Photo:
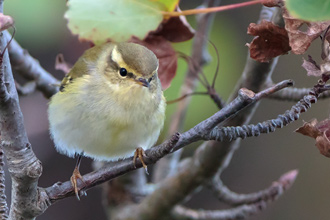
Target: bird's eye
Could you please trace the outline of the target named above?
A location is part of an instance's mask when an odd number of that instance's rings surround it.
[[[127,75],[128,74],[126,69],[124,68],[120,68],[119,72],[122,77],[126,77]]]
[[[148,79],[149,84],[155,77],[155,75],[154,75]]]

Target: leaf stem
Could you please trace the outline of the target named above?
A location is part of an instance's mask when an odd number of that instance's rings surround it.
[[[180,12],[178,11],[166,12],[162,11],[163,16],[166,18],[173,17],[177,17],[182,15],[187,16],[185,15],[190,15],[206,13],[210,13],[223,11],[227,10],[234,9],[246,6],[262,3],[265,1],[263,0],[254,0],[252,1],[251,1],[240,3],[222,6],[217,7],[203,8],[194,9],[181,11]]]

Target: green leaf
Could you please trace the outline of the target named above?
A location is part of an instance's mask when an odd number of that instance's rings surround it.
[[[285,5],[289,12],[291,16],[302,20],[315,21],[319,21],[330,20],[330,0],[286,0],[286,1]]]
[[[69,10],[65,13],[65,17],[68,21],[68,27],[73,34],[77,34],[80,39],[93,41],[96,44],[100,44],[109,40],[117,42],[127,41],[129,39],[134,35],[140,39],[142,39],[151,31],[156,29],[163,20],[162,11],[167,11],[167,6],[157,1],[151,0],[73,0],[69,0],[68,4]]]
[[[163,4],[164,6],[165,4],[166,10],[167,11],[169,12],[174,11],[175,7],[178,5],[179,1],[180,0],[157,0],[157,2],[159,2]]]

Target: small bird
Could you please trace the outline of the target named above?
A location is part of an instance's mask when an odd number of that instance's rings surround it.
[[[134,43],[106,43],[86,50],[62,81],[60,87],[60,91],[52,97],[49,103],[48,115],[50,126],[50,133],[57,151],[70,157],[79,156],[70,181],[79,200],[79,191],[77,185],[77,179],[83,180],[79,170],[80,161],[82,156],[86,156],[96,160],[107,161],[113,161],[134,155],[134,164],[138,156],[146,170],[146,165],[142,159],[144,155],[144,150],[151,148],[157,140],[164,123],[166,103],[158,76],[158,60],[154,53],[145,47]]]

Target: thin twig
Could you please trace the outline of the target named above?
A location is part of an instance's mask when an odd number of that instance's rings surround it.
[[[224,101],[219,95],[216,91],[215,89],[210,87],[209,89],[208,87],[208,93],[210,97],[220,110],[221,109],[225,106],[226,103]]]
[[[213,47],[216,53],[217,60],[217,64],[216,69],[212,82],[211,88],[213,88],[214,90],[215,86],[216,78],[217,78],[219,70],[220,64],[220,57],[219,52],[215,45],[212,41],[209,41],[209,42]]]
[[[250,216],[260,212],[261,211],[267,207],[267,205],[264,201],[260,201],[252,204],[244,205],[235,208],[224,210],[196,210],[188,208],[181,206],[176,206],[173,211],[173,216],[178,219],[183,220],[217,220],[240,219],[246,219]]]
[[[205,13],[212,13],[217,12],[234,9],[238,8],[262,3],[265,0],[253,0],[251,1],[240,3],[223,6],[208,8],[202,8],[187,10],[183,11],[163,12],[161,13],[166,17],[175,17],[183,15],[185,16],[188,15],[200,14]]]
[[[47,98],[49,98],[56,93],[60,88],[54,85],[60,85],[60,81],[53,77],[51,74],[41,67],[39,61],[35,59],[25,50],[14,40],[13,40],[9,46],[9,51],[10,61],[12,65],[14,71],[30,81],[36,81],[37,89],[41,91]],[[5,39],[10,39],[11,37],[8,31],[4,31]]]
[[[255,203],[260,201],[264,201],[266,202],[275,200],[279,196],[284,193],[284,191],[288,189],[294,182],[298,173],[296,169],[283,174],[276,182],[274,182],[267,188],[258,192],[246,194],[240,194],[232,191],[225,186],[222,182],[219,176],[214,178],[210,186],[212,190],[216,195],[220,201],[232,206],[237,206],[239,205]]]
[[[203,85],[206,89],[209,85],[208,81],[203,71],[199,66],[199,64],[195,62],[195,60],[191,57],[181,52],[178,52],[180,58],[184,59],[187,63],[188,65],[188,70],[191,72],[197,73],[196,76],[196,77],[202,85]],[[199,72],[200,72],[203,77],[204,78],[201,78]]]
[[[268,203],[274,201],[280,197],[283,193],[291,187],[295,180],[297,175],[297,170],[293,170],[283,175],[278,181],[273,183],[269,188],[263,191],[257,193],[245,195],[241,194],[237,194],[230,191],[222,185],[218,185],[220,193],[220,199],[232,205],[239,205],[238,207],[230,209],[222,210],[196,210],[188,208],[181,206],[176,206],[172,212],[175,217],[179,217],[179,219],[194,220],[216,220],[239,219],[245,219],[252,215],[256,214],[267,207]]]
[[[277,93],[275,93],[267,98],[274,99],[285,101],[298,101],[306,95],[308,94],[311,89],[312,88],[287,88],[282,90]],[[325,99],[330,97],[330,91],[324,91],[326,92],[322,93],[318,99]]]
[[[245,219],[250,216],[255,214],[266,208],[268,203],[274,201],[280,197],[283,193],[291,187],[295,180],[298,173],[296,169],[283,175],[278,181],[273,183],[268,189],[261,191],[257,193],[249,194],[237,194],[232,192],[226,188],[219,182],[217,186],[216,193],[220,194],[218,195],[219,199],[231,205],[239,205],[238,207],[230,209],[222,210],[196,210],[188,208],[181,206],[176,206],[172,212],[175,217],[179,217],[179,219],[196,220],[216,220],[239,219]]]
[[[190,96],[195,95],[208,95],[208,92],[191,92],[193,93],[186,94],[176,99],[165,102],[168,104],[173,104],[182,100]]]

